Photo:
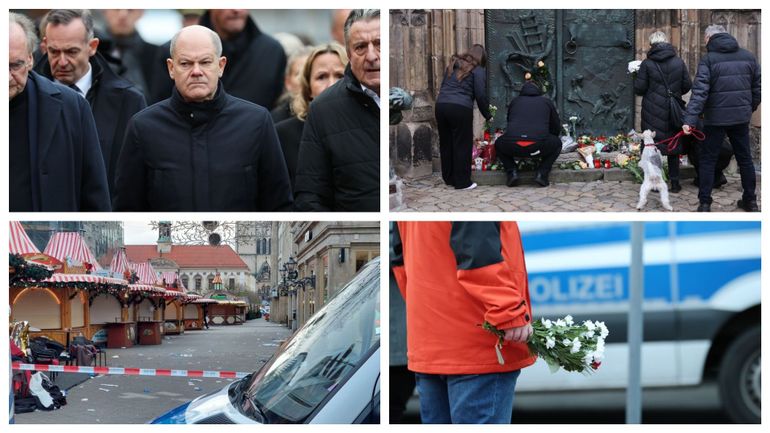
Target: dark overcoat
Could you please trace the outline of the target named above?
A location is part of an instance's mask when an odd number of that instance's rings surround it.
[[[130,121],[118,166],[114,207],[117,211],[278,211],[291,209],[292,197],[288,174],[279,142],[269,113],[265,108],[226,94],[221,82],[213,100],[198,104],[185,102],[175,88],[171,98],[151,106],[139,113]]]
[[[110,67],[102,55],[98,53],[91,57],[92,77],[92,85],[86,96],[91,108],[99,138],[100,148],[107,174],[110,193],[114,197],[114,185],[116,169],[128,122],[134,115],[146,107],[146,102],[143,94],[134,84],[118,76]],[[51,68],[46,54],[35,68],[43,75],[52,80]]]
[[[372,98],[365,94],[348,64],[343,78],[327,89],[311,102],[308,116],[303,130],[299,153],[295,185],[296,209],[303,211],[320,211],[375,212],[379,210],[380,148],[380,109]]]
[[[32,171],[32,188],[40,193],[33,196],[33,210],[49,212],[90,211],[110,211],[110,201],[106,175],[93,116],[86,100],[70,89],[50,81],[31,70],[27,84],[29,91],[29,136]],[[11,160],[11,164],[24,163]]]

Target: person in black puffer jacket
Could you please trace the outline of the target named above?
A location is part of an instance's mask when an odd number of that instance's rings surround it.
[[[560,119],[553,101],[542,95],[541,91],[532,81],[527,81],[523,84],[519,96],[513,99],[508,108],[507,127],[504,135],[498,138],[495,142],[496,151],[502,162],[507,173],[507,186],[511,187],[518,184],[519,178],[514,157],[520,158],[537,157],[541,158],[541,163],[536,172],[535,182],[539,185],[544,187],[549,185],[548,176],[553,165],[561,151],[561,142],[558,135],[560,131]]]
[[[676,50],[668,41],[665,33],[658,31],[652,34],[649,39],[651,48],[647,53],[647,58],[641,64],[634,84],[635,94],[642,96],[641,129],[655,132],[655,140],[660,141],[670,138],[678,132],[680,125],[674,125],[670,122],[671,117],[669,99],[666,82],[670,91],[680,97],[691,90],[691,82],[687,68],[683,60],[677,56]],[[670,192],[675,193],[681,191],[679,171],[679,151],[669,152],[665,145],[661,145],[659,149],[668,158],[668,172],[671,185]]]
[[[345,24],[346,49],[349,54],[349,62],[342,78],[312,101],[303,130],[299,149],[294,190],[296,211],[309,211],[377,212],[380,207],[379,188],[380,158],[379,142],[380,130],[380,18],[378,9],[353,9]]]
[[[700,61],[684,119],[683,132],[690,134],[699,117],[703,116],[705,139],[702,145],[699,172],[699,212],[708,212],[712,201],[711,192],[714,181],[714,169],[723,139],[727,135],[733,148],[740,170],[743,197],[737,205],[747,211],[758,211],[755,192],[756,186],[756,176],[752,159],[749,140],[749,124],[752,114],[758,107],[761,101],[761,77],[760,68],[754,55],[748,51],[740,48],[736,39],[726,32],[722,25],[711,25],[705,29],[706,48],[708,52]]]

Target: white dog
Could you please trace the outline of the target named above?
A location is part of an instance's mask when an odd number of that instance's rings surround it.
[[[642,134],[644,146],[639,166],[644,171],[644,180],[641,187],[639,201],[636,208],[640,210],[646,205],[648,195],[650,191],[659,191],[662,205],[666,210],[672,211],[673,209],[669,202],[669,197],[667,185],[664,180],[662,171],[663,167],[663,159],[659,150],[654,144],[655,131],[645,130]]]

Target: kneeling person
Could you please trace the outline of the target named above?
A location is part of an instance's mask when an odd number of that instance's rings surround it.
[[[506,183],[509,187],[517,185],[519,180],[515,158],[521,158],[540,157],[541,161],[536,173],[535,182],[542,186],[549,185],[548,176],[553,165],[561,151],[561,142],[558,136],[560,129],[560,120],[553,101],[543,95],[534,83],[527,81],[523,85],[519,96],[513,99],[508,108],[507,127],[504,135],[498,138],[495,142],[496,151],[502,162],[508,174]]]
[[[222,54],[221,41],[216,33],[204,27],[195,25],[184,28],[175,35],[170,44],[171,59],[167,59],[169,74],[175,84],[172,96],[136,114],[130,121],[118,166],[114,209],[122,211],[277,211],[290,209],[293,201],[288,173],[279,142],[268,109],[227,94],[220,82],[227,60]]]

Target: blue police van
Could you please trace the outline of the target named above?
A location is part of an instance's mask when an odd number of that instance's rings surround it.
[[[761,411],[761,366],[760,351],[761,329],[761,224],[757,222],[645,222],[644,227],[644,342],[642,348],[642,387],[693,387],[708,382],[717,384],[722,404],[728,415],[736,422],[759,422]],[[553,375],[541,360],[520,377],[516,392],[612,389],[625,388],[628,378],[627,318],[628,314],[631,222],[576,223],[570,222],[519,222],[525,254],[533,312],[536,317],[557,318],[570,314],[578,321],[589,319],[604,321],[610,330],[603,365],[593,374],[588,376],[560,371]]]

